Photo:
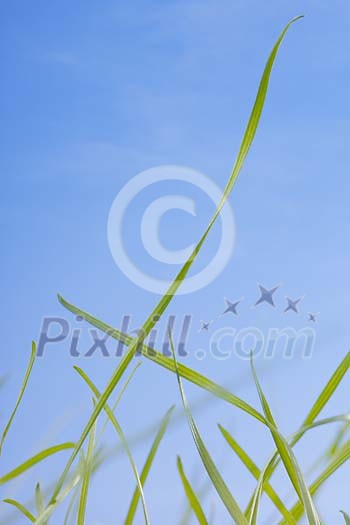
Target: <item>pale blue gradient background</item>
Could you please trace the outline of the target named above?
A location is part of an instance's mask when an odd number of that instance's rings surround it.
[[[278,56],[261,125],[253,148],[231,200],[237,221],[237,245],[232,261],[220,278],[199,293],[175,299],[168,312],[195,316],[188,350],[204,347],[209,338],[197,332],[200,319],[215,319],[216,327],[231,323],[239,326],[256,325],[262,329],[287,324],[279,315],[287,292],[293,297],[306,294],[301,311],[321,311],[315,354],[311,360],[257,359],[257,366],[281,429],[287,434],[294,431],[327,378],[348,350],[350,289],[348,140],[350,131],[349,82],[350,5],[345,1],[236,1],[112,2],[13,2],[1,5],[2,61],[1,193],[2,273],[2,327],[1,372],[9,376],[2,393],[1,422],[5,421],[16,397],[30,351],[31,339],[37,338],[44,315],[67,315],[56,299],[56,293],[117,326],[123,314],[133,314],[133,327],[139,326],[158,298],[137,288],[120,273],[109,252],[106,231],[108,213],[114,197],[127,181],[144,169],[161,164],[182,164],[203,171],[223,187],[229,174],[267,55],[286,21],[300,13],[307,17],[292,28]],[[102,388],[116,364],[115,359],[71,360],[68,341],[51,349],[36,363],[28,390],[1,456],[2,473],[45,446],[77,437],[91,409],[87,389],[71,367],[79,363]],[[267,431],[228,405],[208,402],[208,410],[198,412],[197,421],[207,444],[240,503],[255,486],[224,443],[215,425],[219,421],[229,428],[262,467],[273,447]],[[185,502],[176,469],[176,454],[181,453],[186,469],[198,488],[206,479],[185,422],[173,427],[165,438],[145,490],[153,523],[176,524]],[[119,418],[127,436],[158,420],[171,404],[181,405],[174,376],[145,361],[120,404]],[[91,489],[87,525],[122,523],[134,484],[127,460],[120,456],[99,474]],[[234,358],[223,363],[209,358],[200,362],[190,356],[188,364],[229,386],[231,390],[258,407],[258,400],[249,373],[248,363]],[[176,212],[162,222],[162,237],[168,248],[179,248],[197,240],[213,209],[197,192],[198,219]],[[178,268],[163,268],[146,256],[137,231],[142,210],[156,196],[187,188],[170,186],[146,192],[129,212],[126,243],[141,266],[155,274],[173,276]],[[317,503],[326,524],[342,523],[339,508],[349,511],[349,470],[345,466],[321,492]],[[1,488],[0,495],[26,501],[38,480],[44,484],[61,471],[63,455],[32,471],[25,481]],[[336,428],[319,431],[296,450],[306,471],[334,434]],[[268,286],[285,283],[278,296],[278,313],[266,308],[249,310],[257,296],[256,281]],[[240,318],[217,319],[223,308],[223,297],[245,297]],[[340,413],[348,410],[348,378],[323,414]],[[205,500],[205,511],[215,510],[214,524],[231,522],[212,491]],[[199,269],[214,252],[220,231],[217,227],[197,264]],[[135,457],[141,467],[151,441],[149,436],[145,445],[135,447]],[[275,485],[282,495],[291,491],[283,473],[277,476]],[[199,390],[185,384],[191,403],[201,397]],[[0,506],[1,523],[10,523],[5,505]],[[264,523],[276,522],[267,503]],[[117,441],[111,429],[105,436],[110,445]],[[86,325],[81,346],[89,344]],[[289,317],[297,328],[305,321]],[[51,522],[63,522],[59,513]],[[144,522],[140,512],[137,523]]]

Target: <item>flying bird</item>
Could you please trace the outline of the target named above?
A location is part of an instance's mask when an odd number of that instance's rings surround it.
[[[268,289],[258,284],[260,291],[261,296],[260,297],[257,301],[254,306],[255,307],[265,302],[271,305],[271,306],[275,308],[275,304],[273,296],[275,293],[280,287],[280,285],[277,286],[271,289]]]

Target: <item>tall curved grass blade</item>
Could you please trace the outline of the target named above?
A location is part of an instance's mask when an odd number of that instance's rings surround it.
[[[223,436],[229,445],[242,462],[257,481],[258,481],[261,475],[260,470],[254,462],[233,437],[225,428],[220,425],[219,424],[219,428]],[[289,525],[296,525],[296,521],[294,519],[292,515],[287,509],[278,495],[270,484],[266,483],[264,490],[277,509],[284,517],[286,521]]]
[[[251,356],[251,366],[254,379],[263,409],[267,420],[269,424],[271,433],[282,461],[285,467],[289,477],[296,490],[301,502],[303,503],[310,525],[322,525],[313,502],[312,498],[292,449],[292,448],[279,432],[277,428],[271,411],[260,384],[254,366],[253,359]],[[255,524],[257,515],[258,503],[252,506],[252,514],[254,518],[252,523]],[[259,502],[261,492],[263,485],[263,480],[261,480],[258,486],[256,503]]]
[[[340,511],[344,518],[345,522],[346,525],[350,525],[350,517],[346,512],[342,511]]]
[[[177,369],[177,363],[172,336],[170,333],[170,341],[176,372],[177,379],[180,392],[184,408],[195,444],[204,466],[219,496],[236,525],[249,525],[245,517],[220,474],[205,445],[201,437],[192,415],[186,399],[180,376]]]
[[[9,430],[13,421],[22,399],[34,364],[36,353],[36,346],[33,340],[30,358],[25,375],[20,391],[17,401],[3,432],[0,442],[0,456],[2,451],[3,445]]]
[[[184,280],[197,257],[207,237],[220,214],[222,209],[226,202],[239,175],[256,133],[266,98],[271,72],[278,51],[283,39],[289,28],[296,21],[303,17],[299,16],[289,22],[282,32],[272,50],[265,66],[256,97],[239,150],[233,169],[225,188],[221,199],[207,227],[200,240],[165,294],[158,303],[143,325],[141,331],[143,334],[141,339],[145,339],[159,318],[164,312]]]
[[[13,499],[4,499],[3,501],[8,504],[13,506],[23,514],[30,522],[35,523],[35,518],[31,512],[27,509],[22,504],[17,501]]]
[[[217,397],[240,409],[261,422],[265,422],[264,416],[247,403],[224,388],[196,371],[178,362],[178,369],[180,376]],[[118,330],[94,317],[87,312],[78,308],[59,297],[61,304],[67,309],[73,313],[82,317],[89,323],[115,339],[124,343],[129,346],[132,344],[133,340],[129,335],[123,333]],[[168,370],[174,373],[176,372],[173,359],[165,356],[147,345],[143,344],[139,347],[142,355]]]
[[[44,450],[27,460],[17,467],[0,478],[0,485],[4,484],[19,476],[37,464],[49,457],[61,451],[68,450],[74,448],[74,443],[69,442],[54,446]]]
[[[140,476],[140,480],[142,487],[144,486],[152,466],[155,457],[161,442],[167,429],[174,407],[171,407],[167,412],[164,417],[161,423],[150,450]],[[134,492],[132,498],[124,525],[132,525],[137,508],[138,503],[140,496],[140,492],[137,486]]]
[[[85,525],[85,519],[87,503],[88,494],[90,481],[93,465],[93,458],[95,446],[95,442],[96,428],[97,421],[95,421],[91,431],[89,437],[87,452],[86,457],[84,463],[84,470],[82,483],[79,503],[77,521],[77,525]]]
[[[181,459],[178,455],[177,461],[177,465],[179,473],[181,478],[185,493],[188,499],[190,505],[200,525],[208,525],[208,522],[205,516],[204,512],[202,508],[199,500],[185,474],[182,463]]]
[[[266,97],[270,77],[273,65],[279,48],[285,35],[292,23],[302,17],[297,17],[287,24],[277,41],[269,57],[263,73],[256,98],[232,172],[220,201],[202,237],[165,294],[145,321],[138,335],[131,344],[127,352],[123,357],[119,365],[113,374],[105,390],[102,394],[80,437],[72,454],[65,467],[52,496],[51,502],[55,501],[63,485],[67,475],[78,453],[89,433],[94,422],[103,408],[132,359],[135,353],[148,335],[166,309],[190,270],[221,211],[237,179],[254,138],[260,119]]]
[[[121,427],[116,418],[114,414],[106,402],[105,401],[103,408],[106,412],[119,437],[121,440],[127,454],[134,475],[136,480],[137,485],[141,498],[143,509],[145,521],[146,524],[149,525],[149,520],[145,498],[137,467],[134,460],[130,449]],[[76,366],[73,367],[84,380],[90,388],[96,397],[98,401],[101,399],[101,395],[99,391],[92,381],[83,370]]]

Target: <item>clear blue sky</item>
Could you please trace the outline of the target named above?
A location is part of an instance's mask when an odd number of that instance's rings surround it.
[[[288,323],[300,329],[308,311],[320,312],[314,356],[306,362],[298,353],[291,359],[257,360],[257,366],[279,423],[286,434],[293,432],[328,377],[349,348],[350,285],[348,140],[350,135],[349,74],[350,5],[345,1],[215,1],[55,2],[21,2],[14,0],[1,5],[2,71],[1,181],[2,287],[2,326],[1,373],[9,376],[2,393],[1,422],[7,417],[18,390],[33,339],[37,339],[44,316],[63,315],[77,326],[56,300],[57,291],[72,302],[117,326],[123,314],[133,314],[133,328],[140,325],[158,297],[136,287],[119,271],[110,254],[106,232],[109,209],[119,190],[140,171],[157,165],[176,164],[197,168],[223,187],[230,172],[267,55],[286,21],[300,13],[306,16],[290,30],[278,56],[262,121],[252,150],[231,199],[237,223],[237,245],[231,262],[218,279],[202,291],[175,299],[168,313],[194,315],[188,351],[207,345],[207,335],[198,333],[200,319],[214,319],[217,326],[256,326],[263,330]],[[2,456],[2,471],[9,469],[46,445],[76,438],[91,409],[87,390],[71,367],[79,363],[102,388],[116,364],[115,358],[71,359],[68,340],[50,349],[36,364],[27,393]],[[197,414],[199,426],[214,457],[224,465],[225,477],[240,502],[254,486],[220,438],[216,425],[219,420],[233,432],[262,467],[273,446],[266,431],[221,402]],[[200,485],[205,478],[185,422],[173,427],[166,438],[145,492],[154,523],[176,524],[175,513],[184,503],[175,460],[177,452],[183,456],[186,469]],[[158,420],[171,404],[181,405],[174,376],[144,362],[120,405],[120,419],[127,436]],[[121,523],[134,484],[126,459],[118,458],[99,476],[91,492],[88,525]],[[259,407],[247,362],[233,358],[225,363],[209,358],[199,361],[191,355],[189,365],[229,385],[230,389]],[[176,212],[162,223],[162,239],[170,250],[196,241],[212,210],[206,199],[198,202],[198,220]],[[350,480],[344,468],[323,490],[318,504],[326,523],[342,523],[338,510],[349,507]],[[154,196],[149,191],[129,215],[129,234],[125,241],[140,266],[172,277],[177,269],[153,267],[136,233],[141,207]],[[49,473],[41,466],[21,484],[1,488],[0,497],[15,496],[24,502],[39,479],[43,483],[60,471],[60,460],[52,460]],[[309,439],[296,451],[306,471],[335,431],[318,430],[317,451]],[[258,296],[257,281],[269,287],[284,283],[278,295],[278,313],[269,308],[249,309]],[[304,295],[301,318],[281,317],[285,294],[295,297]],[[245,297],[240,318],[219,319],[225,296],[234,299]],[[349,380],[345,380],[327,414],[347,411]],[[214,505],[218,525],[230,522],[212,493],[205,502],[207,511]],[[203,265],[214,249],[219,231],[215,231],[198,264]],[[151,438],[134,450],[141,466]],[[186,384],[189,400],[194,403],[203,394]],[[276,481],[282,495],[290,490],[282,474]],[[89,344],[86,325],[81,346]],[[110,497],[111,505],[100,505],[103,496]],[[112,431],[106,434],[108,443],[116,442]]]

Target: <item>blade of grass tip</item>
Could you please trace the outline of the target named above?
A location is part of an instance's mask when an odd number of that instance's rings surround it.
[[[168,427],[171,416],[175,407],[173,405],[166,413],[162,420],[158,431],[153,442],[149,453],[147,457],[143,468],[140,477],[141,486],[144,486],[150,471],[157,452],[160,444],[163,438]],[[124,525],[132,525],[137,508],[138,503],[140,496],[140,491],[138,487],[136,487],[132,497],[131,501],[127,515]]]
[[[350,459],[350,440],[344,444],[332,460],[325,469],[316,479],[310,486],[309,490],[311,495],[316,494],[319,489],[344,463]],[[298,522],[301,518],[304,513],[304,509],[302,504],[298,501],[293,507],[290,511],[291,513]],[[279,525],[285,525],[285,521],[281,521]]]
[[[91,431],[89,437],[87,452],[84,467],[84,471],[81,489],[78,511],[77,525],[85,525],[85,519],[87,502],[89,486],[93,463],[92,464],[93,458],[95,445],[95,441],[96,429],[97,421],[95,421]]]
[[[44,497],[42,493],[41,488],[39,483],[37,483],[35,490],[35,500],[36,510],[39,517],[44,511],[45,507]],[[43,525],[47,525],[47,522],[43,522]]]
[[[282,461],[301,502],[303,503],[310,525],[320,525],[321,522],[313,503],[312,498],[294,454],[291,447],[278,430],[277,428],[269,406],[259,382],[255,369],[251,353],[251,364],[252,372],[256,386],[265,415],[268,421],[271,433]],[[263,480],[261,480],[261,487],[263,483]]]
[[[344,518],[346,525],[350,525],[350,517],[346,512],[342,511],[340,511]]]
[[[192,253],[163,297],[143,325],[142,329],[147,335],[164,312],[184,280],[202,247],[212,227],[218,218],[225,203],[228,198],[241,170],[247,155],[253,142],[263,109],[267,93],[272,68],[278,51],[284,37],[289,28],[294,22],[303,17],[299,16],[289,22],[282,32],[271,52],[265,67],[260,83],[256,97],[239,150],[234,166],[220,201],[209,223],[207,228]]]
[[[189,381],[208,392],[245,412],[259,421],[265,424],[265,417],[247,403],[224,388],[211,380],[192,369],[178,362],[178,370],[181,377]],[[73,313],[82,317],[88,322],[105,333],[107,333],[113,338],[124,343],[129,347],[134,340],[130,336],[121,332],[109,325],[97,319],[87,312],[80,309],[69,303],[60,296],[60,301],[64,307]],[[168,370],[174,373],[176,372],[173,359],[165,356],[144,344],[140,347],[142,355]]]
[[[205,481],[199,489],[197,490],[198,498],[200,501],[204,501],[204,500],[213,487],[213,485],[210,479],[211,478],[206,477]],[[189,525],[192,516],[192,512],[193,512],[191,507],[188,503],[188,499],[186,498],[187,507],[184,511],[182,516],[179,522],[179,525]],[[209,523],[213,523],[215,521],[212,519],[208,519]]]
[[[181,478],[185,493],[188,499],[190,505],[200,525],[208,525],[208,522],[205,516],[204,512],[202,508],[199,500],[185,474],[182,463],[181,459],[178,455],[177,460],[177,467]]]
[[[237,179],[254,138],[262,112],[266,97],[270,77],[272,69],[278,50],[285,35],[291,24],[301,17],[298,17],[289,22],[278,39],[270,55],[264,70],[254,105],[243,138],[233,170],[227,184],[220,202],[209,223],[207,228],[189,258],[185,263],[166,293],[161,299],[144,323],[141,330],[138,335],[130,346],[110,380],[82,433],[72,454],[58,482],[55,490],[50,501],[54,502],[62,487],[65,479],[80,449],[88,435],[94,422],[98,416],[130,362],[138,348],[140,347],[150,332],[166,309],[190,270],[210,231],[219,216],[222,209]]]
[[[82,466],[77,471],[76,475],[72,477],[66,485],[65,485],[57,498],[54,503],[50,503],[45,509],[41,515],[37,517],[35,521],[35,525],[44,525],[57,508],[67,497],[82,479],[84,470]],[[81,462],[78,464],[81,465]]]
[[[35,359],[36,353],[36,346],[33,340],[30,358],[24,378],[22,384],[19,395],[16,402],[15,406],[6,425],[1,438],[0,445],[0,456],[2,451],[3,445],[10,428],[13,421],[22,399],[33,367]]]
[[[119,437],[120,438],[126,452],[134,475],[141,498],[145,521],[146,524],[149,525],[149,520],[147,508],[144,494],[142,485],[136,464],[122,429],[114,414],[111,410],[106,401],[103,408],[107,414]],[[76,366],[73,367],[84,380],[90,388],[98,400],[101,399],[101,395],[97,388],[92,381],[83,370]]]
[[[300,428],[305,427],[313,422],[330,399],[339,386],[350,367],[350,352],[348,352],[342,360],[328,381],[308,413]],[[280,459],[276,457],[276,461],[271,464],[269,469],[266,474],[265,483],[268,482],[278,466]],[[303,436],[304,433],[299,431],[295,435],[290,445],[294,447]],[[252,501],[251,499],[245,512],[248,512],[251,505]]]
[[[17,467],[0,478],[0,485],[4,484],[10,481],[19,476],[39,463],[49,457],[59,452],[67,450],[74,448],[75,444],[71,442],[67,442],[59,445],[54,446],[44,450],[27,460]]]
[[[3,502],[13,506],[23,514],[27,519],[33,523],[35,523],[35,518],[31,512],[27,509],[22,504],[17,501],[13,499],[4,499]]]
[[[219,424],[218,426],[223,436],[228,444],[242,462],[257,481],[258,481],[261,475],[260,470],[255,463],[250,457],[227,430]],[[270,484],[266,483],[264,490],[277,509],[286,520],[289,525],[297,525],[293,517],[287,509],[278,495]]]
[[[234,521],[238,525],[249,525],[246,519],[219,472],[216,466],[204,444],[196,425],[187,402],[179,373],[177,372],[176,376],[184,408],[188,421],[193,438],[203,464],[220,498]],[[170,341],[176,372],[177,370],[177,363],[172,336],[170,333]]]

